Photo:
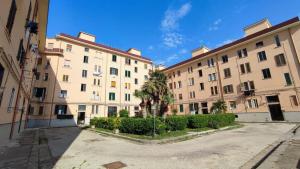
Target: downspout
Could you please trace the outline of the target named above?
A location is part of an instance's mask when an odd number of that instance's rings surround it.
[[[218,57],[216,54],[216,58],[215,56],[216,60],[217,70],[218,77],[218,80],[220,92],[221,100],[224,101],[224,96],[223,92],[222,88],[223,90],[222,85],[220,73],[220,70],[218,61]]]

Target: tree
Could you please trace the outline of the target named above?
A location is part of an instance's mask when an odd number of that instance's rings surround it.
[[[141,104],[140,104],[142,109],[143,109],[142,105],[146,107],[143,108],[146,108],[147,112],[151,112],[151,108],[152,104],[158,105],[157,106],[159,115],[164,115],[168,110],[168,105],[174,102],[173,96],[167,86],[167,79],[166,75],[162,72],[158,70],[154,71],[150,75],[149,79],[145,82],[140,91],[136,91],[134,95],[142,100]]]
[[[218,102],[213,103],[213,104],[210,110],[213,114],[217,114],[224,113],[227,111],[227,106],[225,102],[226,101],[220,100],[216,101]]]
[[[129,117],[129,113],[128,110],[124,109],[123,109],[119,111],[119,116],[122,117]]]

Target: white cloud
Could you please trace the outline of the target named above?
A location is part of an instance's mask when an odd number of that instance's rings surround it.
[[[170,33],[165,33],[163,36],[163,44],[168,47],[173,48],[171,47],[176,47],[181,44],[183,43],[183,35],[180,34],[175,32],[168,32]]]
[[[153,62],[156,64],[160,64],[165,65],[170,62],[179,58],[180,57],[176,54],[174,54],[172,55],[167,57],[163,60],[157,60]]]
[[[209,26],[209,31],[214,31],[219,29],[219,26],[222,21],[222,19],[217,19],[217,21],[216,19],[210,27]]]
[[[228,39],[216,45],[216,47],[219,47],[230,43],[236,40],[234,39]]]
[[[148,45],[148,50],[153,50],[154,48],[151,44],[149,47]]]
[[[165,15],[162,21],[161,22],[161,28],[166,31],[170,31],[178,28],[179,25],[178,21],[182,18],[188,14],[192,7],[190,3],[185,3],[178,9],[177,10],[169,9],[165,12]]]
[[[178,52],[181,54],[186,54],[188,51],[186,49],[182,49]]]
[[[185,3],[178,9],[170,9],[170,8],[165,11],[165,13],[164,17],[161,22],[162,40],[164,45],[169,48],[173,48],[178,46],[178,45],[182,44],[184,40],[184,36],[178,32],[179,24],[179,20],[186,16],[190,11],[192,6],[190,3]]]

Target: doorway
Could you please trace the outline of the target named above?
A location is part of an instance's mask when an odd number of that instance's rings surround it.
[[[78,125],[82,125],[85,124],[85,112],[79,112],[78,114],[78,118],[77,123]]]
[[[284,118],[280,103],[278,95],[274,95],[276,96],[267,96],[267,100],[270,113],[271,117],[272,120],[275,121],[284,121]]]

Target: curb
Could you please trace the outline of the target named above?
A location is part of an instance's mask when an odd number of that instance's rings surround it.
[[[274,142],[270,145],[265,148],[248,161],[243,165],[239,168],[242,169],[250,169],[248,168],[254,169],[258,168],[263,162],[285,142],[295,131],[296,130],[300,127],[300,124],[298,123],[294,123],[297,124],[280,138]]]
[[[219,131],[223,131],[233,129],[242,127],[244,125],[238,124],[240,125],[229,126],[218,129],[213,129],[205,131],[199,132],[188,132],[188,134],[186,135],[170,138],[158,140],[153,140],[139,139],[126,136],[118,134],[115,134],[104,131],[99,131],[95,129],[86,129],[88,130],[104,136],[110,136],[127,140],[137,143],[142,144],[163,144],[174,143],[188,140],[207,135],[215,133]]]

